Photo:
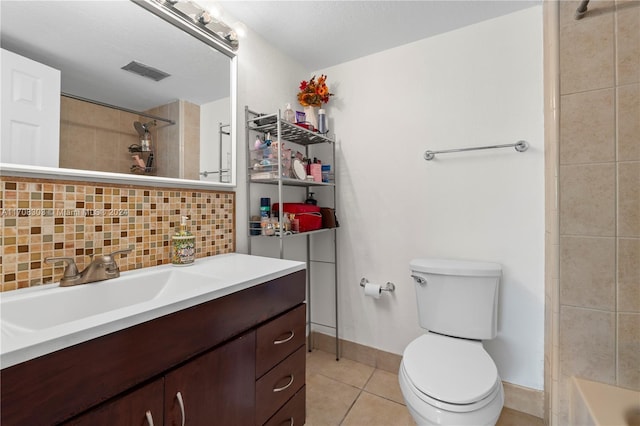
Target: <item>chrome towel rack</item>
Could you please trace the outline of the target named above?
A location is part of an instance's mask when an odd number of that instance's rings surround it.
[[[528,149],[529,145],[525,140],[521,140],[513,144],[507,144],[487,146],[474,147],[454,149],[437,151],[433,151],[429,150],[425,151],[424,155],[424,159],[428,161],[434,159],[436,154],[451,153],[468,151],[490,149],[501,148],[514,147],[516,151],[520,152],[524,152]]]

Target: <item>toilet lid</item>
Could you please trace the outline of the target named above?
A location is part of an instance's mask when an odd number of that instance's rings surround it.
[[[479,401],[490,394],[498,382],[497,369],[494,362],[479,342],[465,340],[429,333],[418,338],[410,343],[405,350],[403,356],[403,362],[407,375],[416,388],[430,397],[450,404],[469,404]]]

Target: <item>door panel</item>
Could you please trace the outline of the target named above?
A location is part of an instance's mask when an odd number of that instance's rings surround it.
[[[16,54],[12,52],[2,49],[1,53],[2,73],[2,107],[0,151],[0,162],[51,167],[58,167],[59,161],[60,109],[60,96],[61,78],[60,71]]]
[[[215,425],[254,425],[255,389],[255,331],[252,331],[199,357],[165,376],[165,426],[181,426],[184,422],[184,426]]]
[[[162,426],[163,416],[163,380],[159,379],[136,390],[91,410],[80,416],[63,424],[69,426],[110,426],[119,425],[142,426]]]

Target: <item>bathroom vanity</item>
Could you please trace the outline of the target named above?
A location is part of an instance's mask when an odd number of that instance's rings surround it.
[[[167,290],[170,280],[151,300],[115,310],[111,318],[103,321],[112,325],[95,325],[89,317],[80,323],[90,324],[84,332],[70,332],[71,322],[54,326],[67,328],[69,345],[40,355],[31,347],[19,348],[17,343],[9,353],[1,371],[1,422],[3,426],[32,424],[107,425],[224,425],[303,424],[305,417],[305,272],[303,263],[234,254],[198,260],[188,274],[227,276],[226,286],[219,278],[211,287],[197,286],[182,293]],[[64,333],[40,344],[45,352],[65,343]],[[3,339],[20,340],[14,328],[11,335],[3,329]],[[134,286],[135,270],[126,277]],[[111,282],[105,280],[95,286],[109,286]],[[3,304],[14,296],[8,295],[1,300]],[[37,291],[58,291],[57,287]],[[161,270],[174,272],[162,265]]]

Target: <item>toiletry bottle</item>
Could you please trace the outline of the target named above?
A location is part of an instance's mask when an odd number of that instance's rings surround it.
[[[286,110],[285,108],[284,115],[284,120],[287,122],[291,123],[295,123],[295,114],[291,107],[291,103],[287,103]]]
[[[150,151],[151,149],[151,136],[149,132],[145,131],[145,132],[142,138],[140,139],[142,151]]]
[[[289,218],[289,214],[287,213],[285,213],[283,217],[283,223],[284,231],[286,232],[290,232],[291,230],[291,222]]]
[[[195,236],[190,233],[187,229],[187,224],[188,216],[181,216],[181,221],[179,229],[172,237],[172,257],[171,261],[174,266],[185,266],[193,264],[195,259]]]
[[[328,133],[327,122],[326,114],[324,109],[319,109],[318,114],[318,131],[320,134],[324,134]]]
[[[316,205],[317,205],[317,201],[313,196],[314,193],[312,192],[309,193],[309,199],[308,197],[305,201],[305,204]]]
[[[271,202],[270,198],[266,197],[264,197],[260,199],[260,217],[263,218],[269,218],[271,214]]]

